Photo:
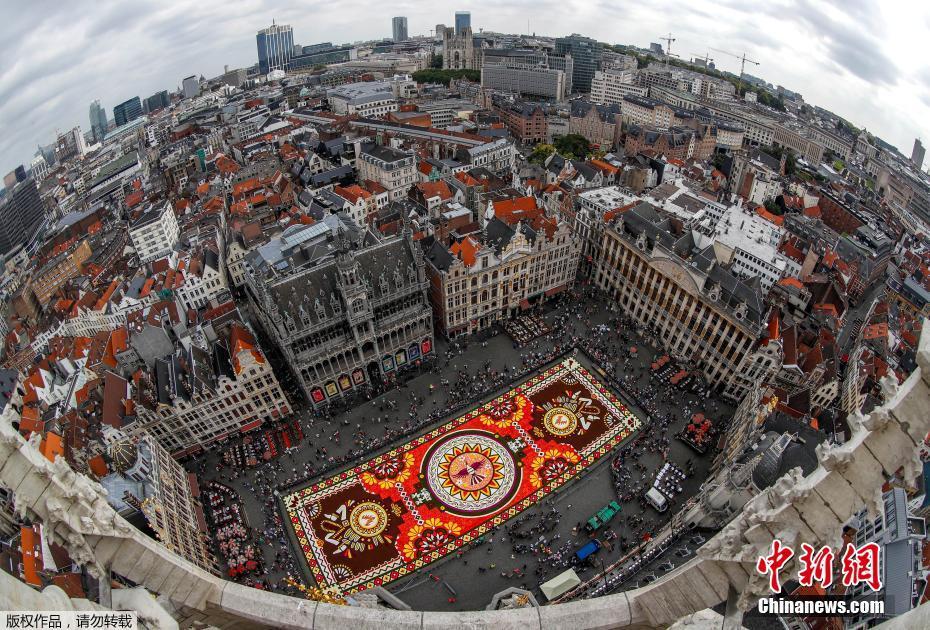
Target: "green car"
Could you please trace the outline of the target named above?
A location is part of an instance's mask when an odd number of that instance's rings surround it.
[[[587,531],[592,532],[598,530],[609,522],[621,510],[621,506],[615,501],[611,501],[593,516],[587,520],[586,527]]]

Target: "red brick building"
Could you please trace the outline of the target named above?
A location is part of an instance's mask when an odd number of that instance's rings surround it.
[[[515,139],[524,144],[533,144],[547,140],[548,128],[545,113],[539,105],[520,101],[511,101],[500,99],[494,99],[491,110],[498,115]]]

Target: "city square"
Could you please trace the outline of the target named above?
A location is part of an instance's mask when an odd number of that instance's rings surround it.
[[[347,592],[388,583],[460,549],[549,495],[609,452],[639,428],[640,422],[597,380],[571,356],[489,402],[416,439],[338,475],[282,497],[284,508],[314,580],[324,587],[335,586]]]

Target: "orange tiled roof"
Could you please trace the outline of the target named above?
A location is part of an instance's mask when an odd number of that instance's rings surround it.
[[[778,226],[782,226],[784,222],[784,217],[782,216],[775,215],[768,211],[763,206],[759,206],[756,210],[757,214],[762,218]]]
[[[54,462],[56,458],[64,453],[63,443],[60,435],[52,432],[47,432],[41,444],[40,449],[42,453],[49,461]]]
[[[242,351],[249,351],[257,363],[264,363],[265,359],[261,352],[255,348],[255,342],[246,329],[234,323],[231,328],[230,337],[230,341],[233,348],[232,357],[234,368],[238,375],[241,371],[241,366],[239,362],[239,356]]]
[[[347,187],[337,186],[334,187],[333,192],[354,204],[361,198],[368,199],[372,197],[372,193],[362,188],[359,185],[355,184]]]
[[[466,172],[462,171],[455,173],[454,177],[464,184],[468,186],[475,186],[480,185],[479,181]]]
[[[591,165],[605,173],[616,174],[619,170],[618,168],[602,160],[598,159],[593,159],[588,163]]]
[[[524,219],[534,219],[540,214],[540,210],[537,205],[535,197],[530,196],[503,200],[494,202],[494,215],[506,223],[513,224]]]
[[[819,218],[823,215],[818,205],[814,205],[803,210],[803,215],[808,217]]]
[[[796,288],[800,290],[804,290],[804,285],[799,279],[794,277],[789,276],[783,278],[778,281],[778,284],[782,286],[788,286]]]
[[[108,467],[102,455],[98,455],[87,461],[91,471],[99,478],[106,476],[109,472]]]
[[[42,555],[40,539],[36,531],[36,526],[30,527],[22,526],[20,540],[24,578],[27,583],[39,587],[43,586],[42,581],[38,574],[39,568],[42,562]]]
[[[471,267],[476,263],[477,257],[477,253],[480,249],[479,243],[469,235],[461,241],[454,243],[450,250],[451,253],[459,258],[466,266]]]
[[[609,210],[604,214],[603,219],[605,223],[609,223],[612,220],[617,216],[627,211],[638,204],[635,202],[620,207]]]
[[[127,208],[131,209],[137,205],[142,201],[144,195],[142,191],[137,191],[126,196],[124,202]]]
[[[234,184],[233,189],[233,196],[238,199],[247,193],[259,188],[261,184],[257,178],[251,178]]]
[[[436,182],[421,182],[416,185],[426,199],[438,196],[442,201],[446,201],[452,198],[452,194],[447,184],[443,181],[438,181]]]

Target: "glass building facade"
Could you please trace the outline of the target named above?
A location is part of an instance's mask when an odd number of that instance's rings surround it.
[[[408,23],[406,17],[392,17],[392,37],[394,42],[400,42],[408,40]]]
[[[470,28],[471,26],[470,12],[466,11],[457,11],[455,14],[455,26],[456,34],[461,34],[465,28]]]
[[[598,41],[576,34],[567,37],[557,38],[555,42],[555,54],[559,56],[572,55],[572,91],[590,93],[592,80],[596,71],[600,69],[602,49]]]
[[[290,67],[290,63],[294,47],[292,26],[287,25],[273,25],[257,32],[256,39],[258,55],[259,69],[263,75],[277,69],[287,71]]]
[[[141,100],[138,96],[136,96],[114,107],[114,115],[115,123],[117,127],[124,125],[142,116],[143,112]]]
[[[106,134],[108,127],[107,115],[99,100],[96,100],[91,103],[89,110],[89,117],[91,129],[96,142],[100,142]]]

